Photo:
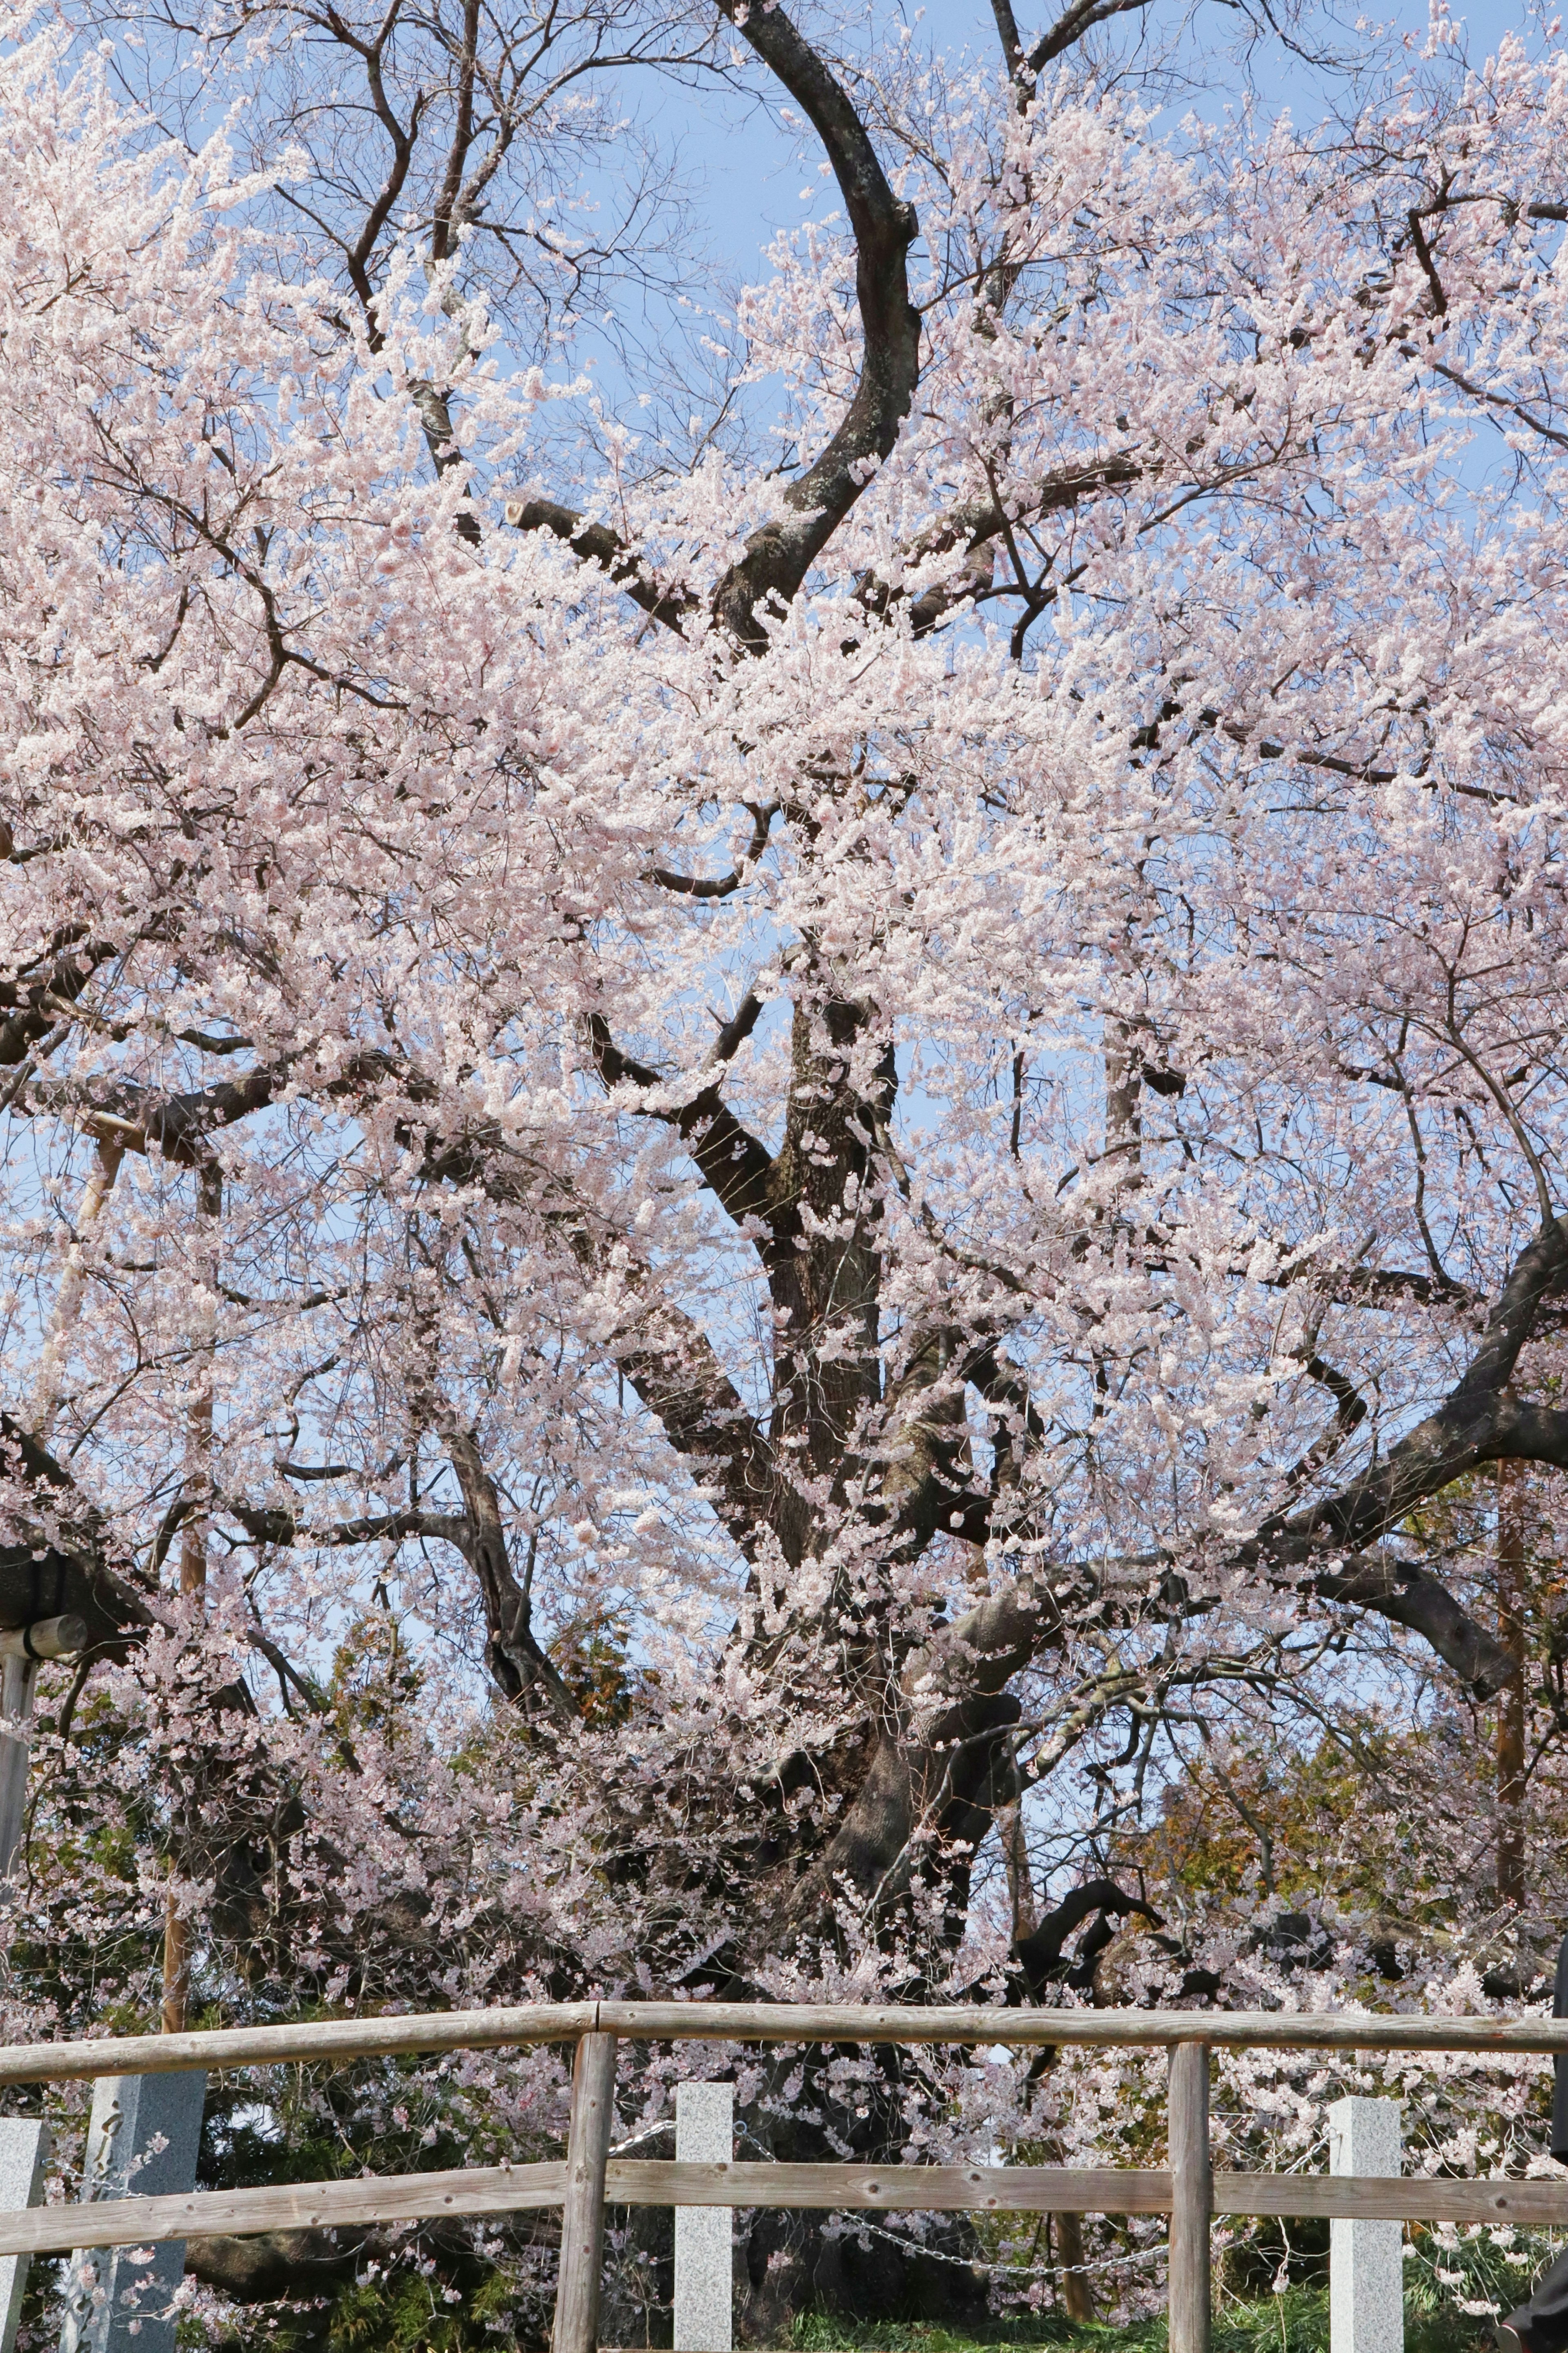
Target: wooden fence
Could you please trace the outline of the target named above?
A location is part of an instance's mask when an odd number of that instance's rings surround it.
[[[242,2234],[561,2208],[563,2214],[553,2353],[596,2353],[605,2210],[610,2205],[769,2207],[844,2211],[1168,2213],[1170,2353],[1209,2353],[1211,2221],[1215,2214],[1568,2226],[1568,2180],[1448,2179],[1216,2173],[1211,2168],[1208,2113],[1209,2054],[1213,2047],[1568,2054],[1568,2021],[1236,2012],[1073,2011],[949,2008],[586,2002],[0,2048],[0,2084],[565,2042],[576,2044],[567,2158],[563,2161],[87,2203],[0,2213],[0,2256],[144,2244],[206,2233]],[[708,2042],[1161,2048],[1168,2051],[1167,2168],[679,2163],[610,2157],[617,2042],[683,2039]]]

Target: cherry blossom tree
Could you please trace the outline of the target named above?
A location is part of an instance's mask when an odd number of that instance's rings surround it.
[[[1426,1747],[1496,1841],[1493,1708],[1506,1715],[1504,1904],[1468,1869],[1454,1967],[1518,1906],[1521,1791],[1558,1771],[1552,1578],[1492,1583],[1491,1465],[1550,1530],[1563,1297],[1562,758],[1564,731],[1564,52],[1544,33],[1472,59],[1451,24],[1360,73],[1332,121],[1162,120],[1100,46],[1142,9],[1079,5],[1037,34],[995,0],[990,49],[944,56],[879,15],[592,2],[574,15],[268,10],[121,24],[111,57],[17,21],[5,62],[0,1068],[7,1175],[4,1615],[80,1612],[94,1647],[45,1686],[10,1963],[15,2032],[131,2010],[476,2000],[577,1988],[1071,1999],[1140,1936],[1167,1999],[1235,1999],[1277,1964],[1235,1921],[1281,1898],[1242,1756],[1380,1701],[1468,1733]],[[636,75],[755,94],[826,165],[822,206],[684,346],[586,368],[602,301],[687,300],[657,143],[621,103]],[[1155,1866],[1161,1794],[1202,1749],[1259,1847],[1220,1929],[1173,1918]],[[760,2138],[873,2147],[933,2130],[950,2086],[846,2073],[751,2084]],[[439,2094],[461,2143],[559,2130],[558,2076],[546,2059]],[[749,2250],[759,2329],[822,2284],[823,2249],[760,2217]],[[275,2293],[278,2264],[215,2242],[195,2268],[236,2295]],[[1029,2130],[1065,2129],[1037,2082]]]

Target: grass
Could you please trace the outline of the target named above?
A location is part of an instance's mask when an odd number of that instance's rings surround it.
[[[1167,2336],[1163,2318],[1121,2327],[1109,2324],[1076,2325],[1052,2316],[992,2321],[972,2333],[917,2322],[858,2324],[813,2315],[797,2321],[787,2341],[791,2353],[1004,2353],[1005,2348],[1048,2348],[1048,2353],[1165,2353]],[[1326,2290],[1299,2287],[1249,2305],[1229,2304],[1215,2316],[1213,2353],[1330,2353],[1329,2304]],[[1489,2353],[1496,2341],[1491,2325],[1413,2297],[1406,2308],[1405,2353]]]

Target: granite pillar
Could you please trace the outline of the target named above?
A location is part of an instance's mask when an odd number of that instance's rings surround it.
[[[40,2203],[49,2145],[47,2127],[37,2118],[4,2118],[0,2120],[0,2211],[24,2211]],[[0,2353],[13,2353],[30,2260],[25,2254],[0,2258]]]
[[[103,2077],[95,2085],[84,2166],[82,2200],[182,2194],[194,2189],[206,2078],[201,2071],[163,2074]],[[184,2278],[184,2242],[172,2241],[154,2245],[147,2261],[145,2249],[80,2250],[71,2259],[66,2286],[59,2353],[174,2353],[173,2300]]]
[[[675,2210],[674,2346],[677,2353],[731,2353],[732,2343],[732,2208],[680,2206]],[[688,2083],[678,2085],[676,2096],[676,2156],[679,2162],[731,2163],[733,2157],[733,2085],[728,2083],[704,2084]]]
[[[1404,2353],[1403,2267],[1403,2225],[1396,2221],[1334,2220],[1331,2223],[1331,2353]],[[1402,2142],[1399,2105],[1395,2102],[1349,2096],[1328,2108],[1331,2174],[1394,2178],[1402,2170]]]

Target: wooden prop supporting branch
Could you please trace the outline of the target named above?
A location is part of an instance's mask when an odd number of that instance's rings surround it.
[[[78,1204],[74,1230],[42,1349],[29,1423],[36,1437],[47,1445],[59,1405],[68,1344],[79,1318],[88,1280],[88,1246],[116,1180],[123,1158],[121,1148],[100,1142]]]
[[[1066,2316],[1076,2324],[1092,2323],[1097,2317],[1090,2275],[1087,2264],[1081,2218],[1076,2212],[1064,2211],[1047,2219],[1058,2268],[1058,2291]],[[1022,1804],[1016,1802],[997,1811],[996,1820],[1008,1880],[1015,1946],[1021,1943],[1039,1926],[1039,1907],[1030,1862]]]
[[[36,1669],[25,1655],[19,1659],[7,1656],[0,1669],[0,1715],[5,1720],[0,1731],[0,1878],[9,1877],[19,1845],[25,1815],[26,1783],[30,1753],[29,1727],[35,1694]]]
[[[1215,2198],[1209,2137],[1209,2050],[1204,2043],[1191,2042],[1177,2046],[1171,2052],[1168,2093],[1168,2129],[1172,2192],[1168,2267],[1169,2353],[1209,2353],[1211,2328],[1211,2226]]]
[[[214,1394],[219,1230],[223,1202],[222,1172],[216,1162],[206,1162],[198,1172],[198,1206],[203,1224],[202,1309],[192,1339],[195,1373],[186,1433],[186,1494],[193,1507],[181,1532],[179,1582],[182,1596],[205,1595],[207,1579],[207,1546],[213,1493]],[[188,1914],[181,1910],[176,1892],[177,1853],[170,1852],[163,1960],[161,2023],[164,2033],[183,2033],[187,2027],[192,1956],[192,1925]]]
[[[589,2033],[580,2040],[575,2061],[552,2353],[597,2353],[598,2316],[603,2260],[606,2168],[613,2127],[616,2038],[606,2033]]]
[[[205,1591],[207,1579],[207,1546],[213,1487],[214,1381],[219,1229],[223,1202],[222,1174],[216,1163],[202,1166],[198,1179],[198,1207],[202,1220],[201,1308],[191,1340],[195,1376],[187,1424],[186,1489],[195,1506],[181,1530],[180,1589],[186,1596]]]
[[[0,1882],[9,1877],[20,1843],[24,1820],[30,1745],[26,1726],[31,1715],[37,1665],[43,1660],[74,1655],[88,1645],[89,1630],[82,1618],[68,1614],[37,1621],[25,1628],[0,1630],[0,1710],[7,1727],[0,1735]]]
[[[1498,1638],[1515,1662],[1513,1674],[1498,1694],[1497,1747],[1497,1892],[1500,1904],[1520,1910],[1526,1899],[1525,1800],[1527,1788],[1524,1659],[1526,1636],[1524,1591],[1526,1489],[1523,1464],[1506,1457],[1496,1463]]]
[[[0,1736],[0,1882],[9,1877],[21,1842],[30,1750],[29,1725],[33,1711],[38,1662],[45,1658],[70,1655],[87,1646],[88,1630],[79,1617],[47,1619],[0,1635],[0,1715],[5,1722]],[[88,1244],[117,1178],[123,1155],[119,1147],[100,1142],[78,1205],[74,1232],[45,1340],[30,1418],[33,1436],[47,1446],[59,1406],[67,1349],[80,1314],[88,1281]],[[58,1639],[58,1629],[75,1629],[69,1640]]]

